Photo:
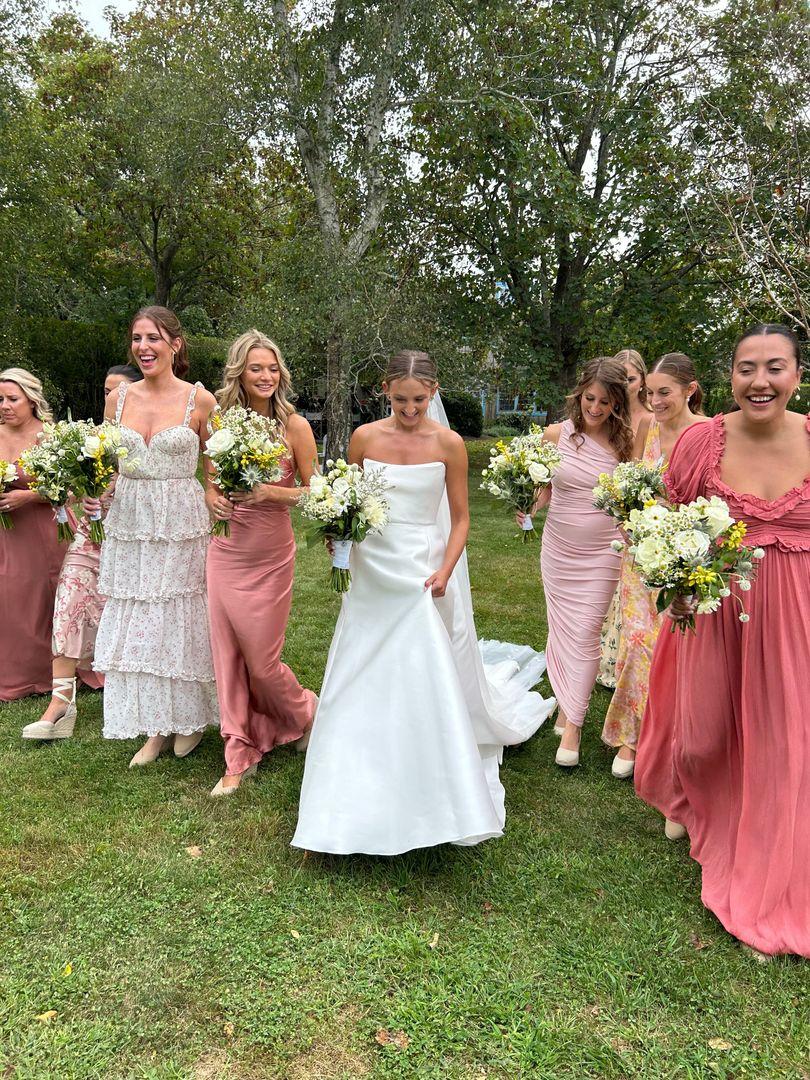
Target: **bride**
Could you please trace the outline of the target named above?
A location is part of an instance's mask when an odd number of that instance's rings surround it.
[[[390,510],[387,528],[352,548],[352,588],[345,596],[330,651],[305,766],[298,823],[292,844],[303,849],[339,854],[362,853],[391,855],[444,843],[473,844],[502,834],[505,819],[504,792],[498,773],[503,747],[529,739],[556,704],[529,690],[543,674],[545,658],[526,647],[477,642],[464,549],[469,527],[466,450],[462,439],[448,428],[438,396],[436,367],[425,352],[402,351],[390,360],[383,388],[392,405],[389,418],[359,427],[350,441],[349,460],[384,474]]]

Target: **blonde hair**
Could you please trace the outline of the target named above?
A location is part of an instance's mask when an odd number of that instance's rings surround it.
[[[44,422],[49,422],[53,420],[53,412],[44,396],[42,383],[36,376],[24,369],[13,367],[0,372],[0,382],[13,382],[20,388],[32,405],[34,417]]]
[[[230,347],[223,374],[223,385],[215,394],[222,412],[237,404],[250,408],[249,397],[242,384],[241,377],[245,370],[251,350],[261,348],[271,351],[276,357],[280,373],[278,385],[269,402],[269,414],[271,419],[277,421],[284,429],[289,419],[296,411],[289,398],[292,394],[291,374],[277,345],[268,337],[255,328],[249,330],[236,339]]]
[[[640,402],[645,405],[647,404],[648,392],[646,381],[647,370],[641,354],[637,350],[630,348],[626,348],[619,351],[614,358],[624,365],[629,364],[634,367],[640,377],[640,388],[637,396]]]
[[[575,428],[570,437],[573,441],[579,440],[579,447],[584,443],[585,424],[581,404],[583,393],[594,383],[599,382],[607,393],[612,412],[604,424],[609,441],[620,463],[632,459],[634,437],[630,419],[630,407],[626,373],[622,362],[615,357],[597,357],[587,363],[580,374],[577,385],[567,398],[567,412]]]

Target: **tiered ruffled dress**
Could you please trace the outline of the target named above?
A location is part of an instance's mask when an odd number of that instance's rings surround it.
[[[715,614],[697,617],[696,634],[660,633],[653,656],[649,700],[641,730],[635,772],[637,794],[688,830],[692,856],[702,867],[702,900],[729,932],[762,952],[810,955],[810,712],[806,698],[810,681],[810,479],[772,502],[731,489],[720,477],[725,441],[724,417],[687,428],[675,446],[665,478],[671,495],[677,503],[715,495],[727,501],[731,514],[748,525],[747,543],[766,549],[751,591],[741,594],[751,621],[739,622],[739,605],[731,596]]]
[[[104,737],[126,739],[146,735],[191,734],[219,721],[209,634],[205,587],[205,563],[210,525],[201,485],[196,478],[199,450],[198,435],[188,426],[197,387],[191,393],[183,422],[155,433],[148,444],[140,433],[120,423],[128,386],[121,384],[116,419],[129,457],[117,483],[113,502],[105,522],[105,541],[102,547],[99,590],[107,599],[97,635],[95,669],[105,674]]]

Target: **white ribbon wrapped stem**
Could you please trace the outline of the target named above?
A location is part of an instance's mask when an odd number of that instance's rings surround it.
[[[90,520],[96,521],[101,520],[102,516],[101,510],[93,511],[89,516]]]
[[[524,517],[521,527],[524,532],[532,531],[534,528],[532,516],[527,513]]]
[[[55,517],[57,522],[61,524],[68,523],[69,519],[66,507],[63,505],[55,507]]]
[[[349,570],[350,555],[353,541],[349,540],[332,540],[333,550],[332,566],[337,569]]]

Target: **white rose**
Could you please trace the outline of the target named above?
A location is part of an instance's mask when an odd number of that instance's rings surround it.
[[[534,462],[529,465],[529,475],[532,481],[536,484],[541,484],[546,483],[551,476],[548,469],[544,464]]]
[[[702,508],[702,516],[710,528],[710,534],[713,539],[725,532],[734,524],[734,518],[729,514],[728,507],[725,502],[713,496],[712,502]]]
[[[672,546],[678,555],[687,560],[696,560],[709,551],[710,542],[706,534],[698,530],[681,530],[673,535]]]
[[[326,489],[326,480],[323,476],[317,475],[311,478],[309,486],[311,494],[316,497],[321,497],[324,493]]]
[[[338,477],[332,484],[332,490],[335,496],[341,496],[346,494],[350,489],[349,481],[342,477]]]
[[[88,435],[85,439],[82,449],[83,456],[86,458],[94,458],[99,454],[101,447],[101,441],[99,437],[95,435]]]
[[[9,463],[3,473],[2,480],[5,483],[12,483],[17,477],[17,472],[14,464]]]
[[[223,428],[213,433],[206,443],[206,454],[211,457],[215,457],[223,455],[233,448],[236,442],[234,435],[227,429]]]
[[[635,546],[634,555],[637,562],[642,569],[646,569],[654,567],[659,561],[661,553],[661,548],[658,541],[655,537],[647,537]]]
[[[113,426],[105,426],[104,433],[106,442],[113,447],[118,447],[120,443],[121,438],[119,429]]]

